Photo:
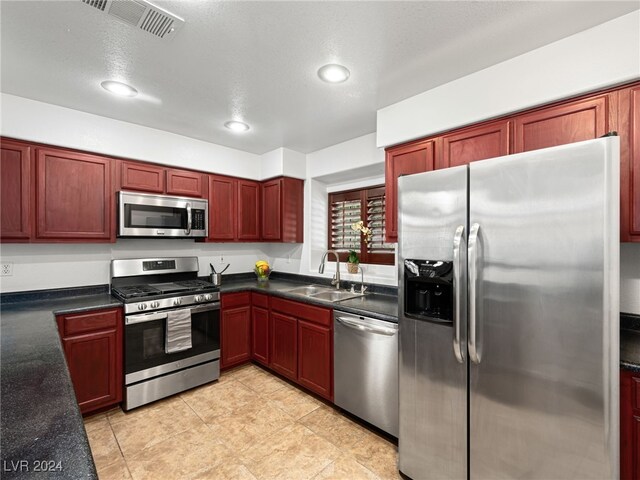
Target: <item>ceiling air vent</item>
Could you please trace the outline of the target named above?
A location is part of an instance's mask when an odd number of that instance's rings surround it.
[[[121,21],[163,39],[167,39],[172,38],[184,23],[183,19],[144,0],[80,0],[84,3],[107,13]]]

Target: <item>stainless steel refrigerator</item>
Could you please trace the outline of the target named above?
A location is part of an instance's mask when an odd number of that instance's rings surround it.
[[[400,335],[399,384],[400,423],[399,438],[399,471],[414,479],[618,479],[619,466],[619,138],[611,137],[476,162],[468,165],[399,178],[399,323]]]

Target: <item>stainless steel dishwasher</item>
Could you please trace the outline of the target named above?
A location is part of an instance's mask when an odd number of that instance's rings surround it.
[[[398,437],[398,325],[394,323],[346,313],[334,310],[334,399],[336,405],[392,435]]]

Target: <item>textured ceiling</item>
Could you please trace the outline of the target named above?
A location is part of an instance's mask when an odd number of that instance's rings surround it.
[[[639,2],[594,1],[544,2],[501,1],[394,2],[267,2],[157,1],[153,3],[185,19],[186,23],[173,39],[166,42],[121,22],[76,0],[72,1],[0,1],[1,91],[261,154],[282,146],[305,153],[375,131],[375,111],[382,107],[619,16],[639,8]],[[316,76],[317,69],[325,63],[342,63],[352,71],[349,81],[336,85],[323,84]],[[100,88],[100,82],[111,78],[134,85],[141,94],[134,99],[116,98]],[[235,134],[222,126],[229,119],[243,120],[251,125],[249,133]]]

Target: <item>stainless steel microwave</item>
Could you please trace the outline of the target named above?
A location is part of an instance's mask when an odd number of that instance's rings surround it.
[[[118,237],[157,237],[180,238],[203,238],[208,236],[208,201],[204,199],[147,194],[133,192],[119,191],[118,196]]]

